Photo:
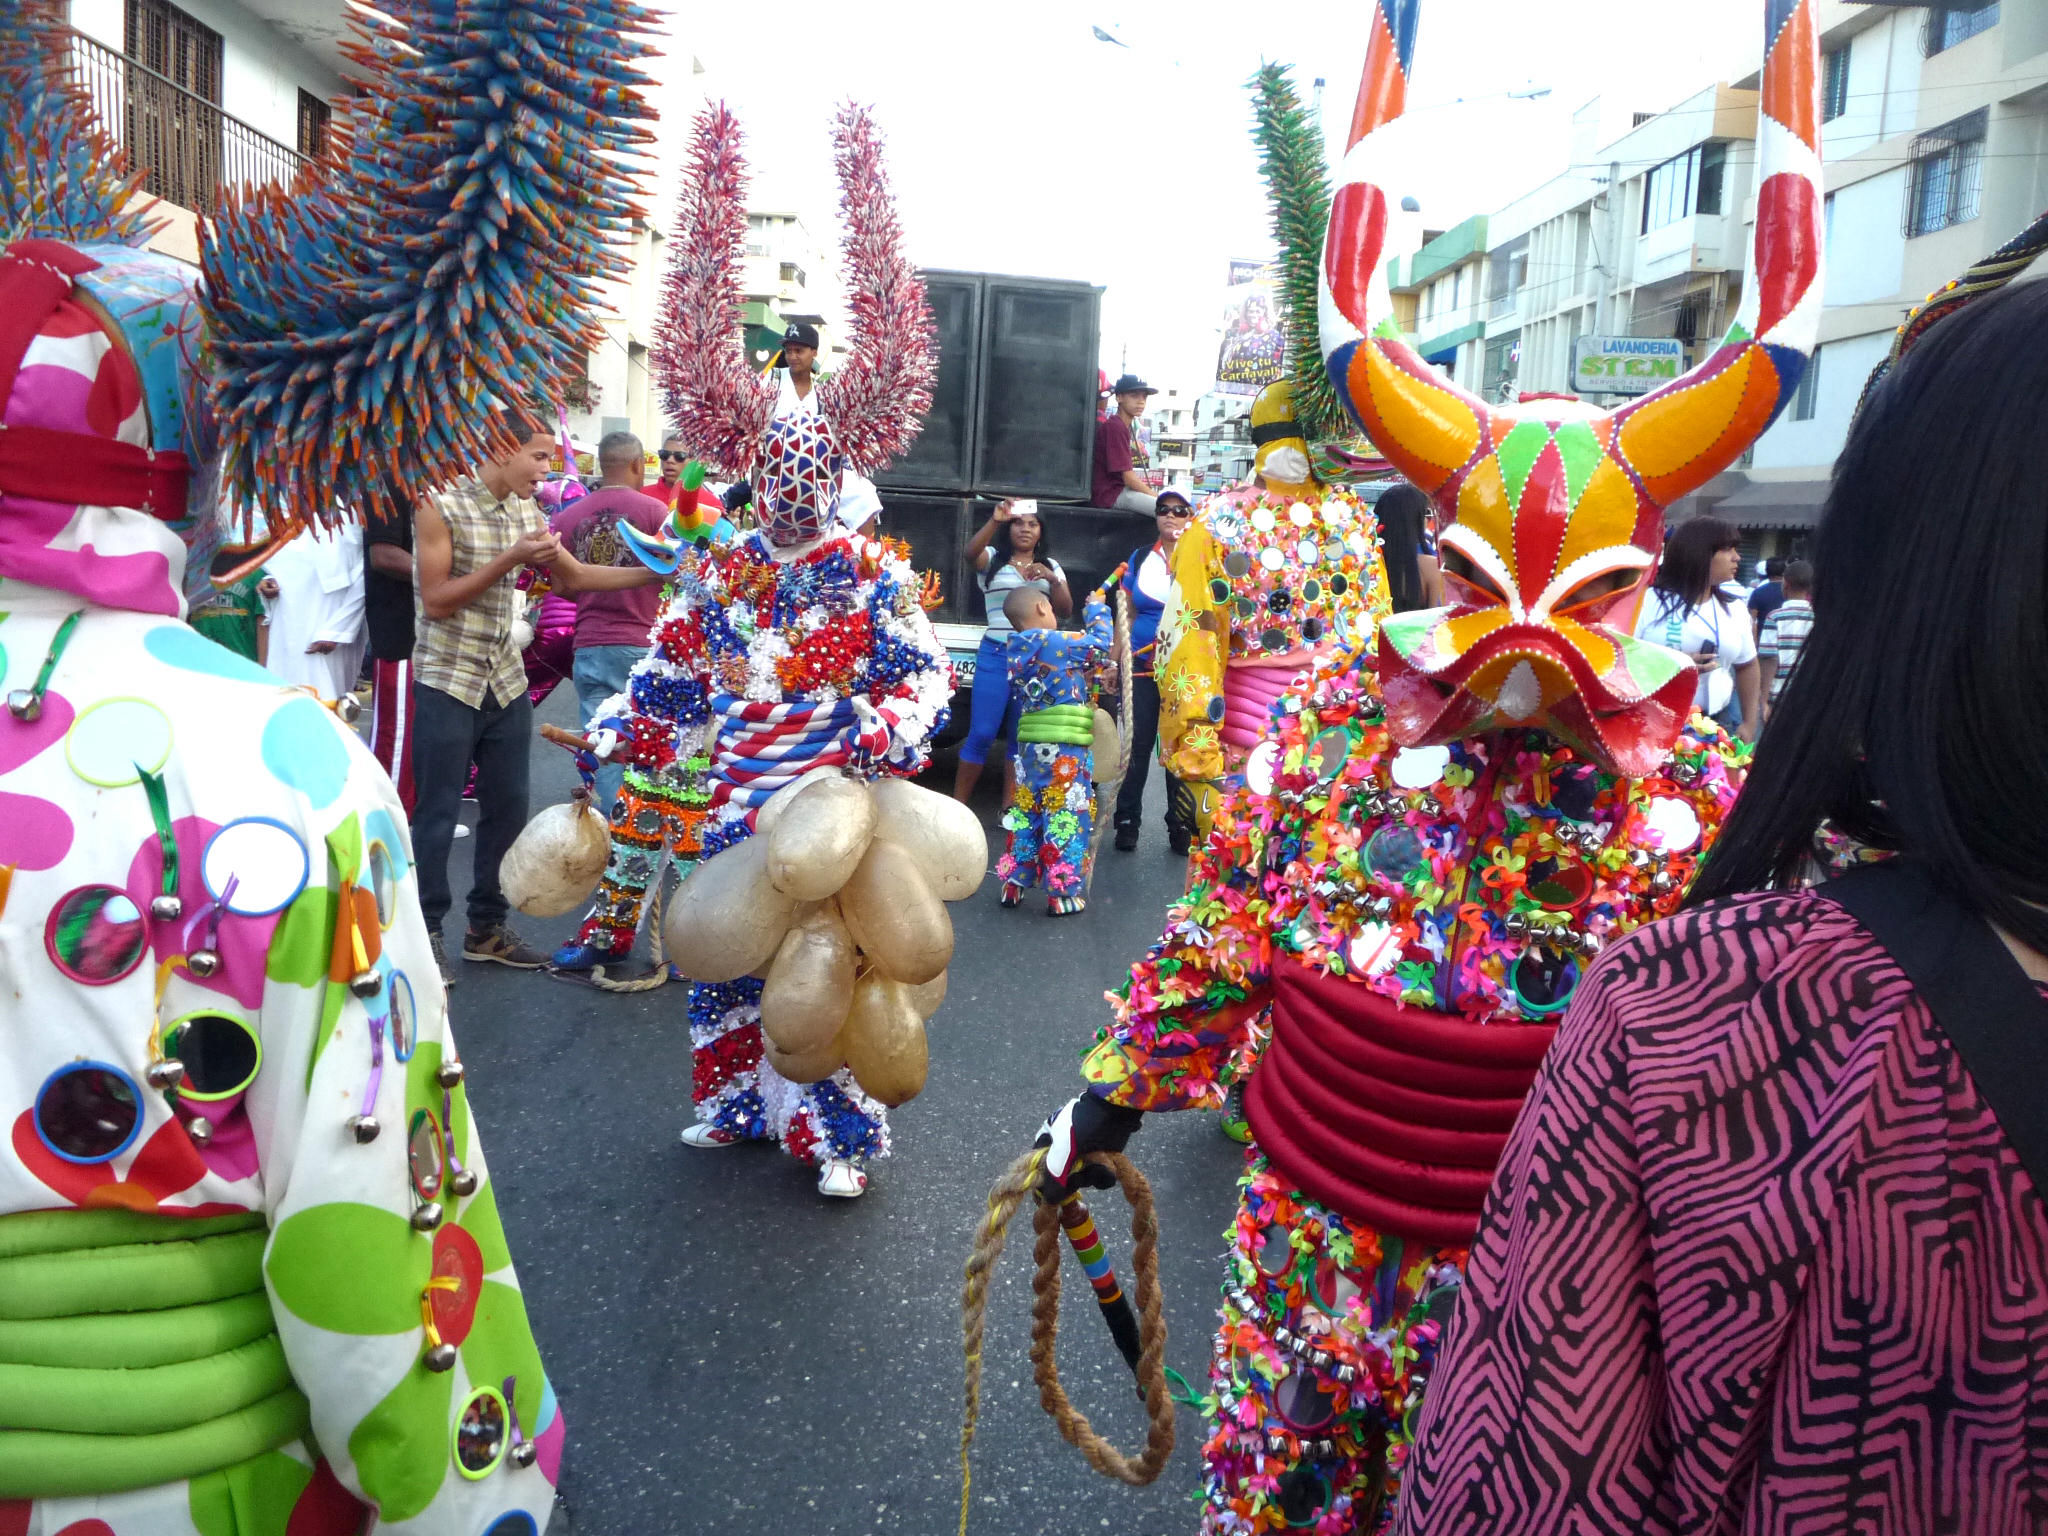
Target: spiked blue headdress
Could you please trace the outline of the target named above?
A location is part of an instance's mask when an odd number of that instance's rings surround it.
[[[291,187],[269,186],[232,198],[204,232],[203,263],[225,493],[237,507],[262,506],[276,525],[369,511],[467,473],[504,444],[497,409],[554,398],[601,336],[593,320],[599,282],[620,265],[612,240],[643,215],[634,200],[651,109],[638,94],[654,14],[629,0],[382,0],[381,14],[354,13],[360,92],[338,106],[332,149]]]

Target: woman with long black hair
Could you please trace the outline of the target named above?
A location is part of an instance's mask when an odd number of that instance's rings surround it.
[[[1739,536],[1734,526],[1714,517],[1695,517],[1670,532],[1652,589],[1645,597],[1634,632],[1638,637],[1685,652],[1700,670],[1696,707],[1733,733],[1753,741],[1761,724],[1760,671],[1753,627],[1746,604],[1731,586],[1740,566]]]
[[[969,731],[960,748],[954,796],[964,802],[971,796],[995,739],[1012,740],[1016,711],[1012,708],[1004,645],[1012,626],[1003,609],[1010,593],[1021,588],[1045,592],[1061,622],[1071,615],[1073,604],[1063,570],[1052,556],[1049,532],[1039,515],[1036,502],[1005,499],[970,540],[965,553],[978,574],[978,584],[984,599],[986,627],[979,647],[971,695]]]
[[[1581,986],[1502,1162],[1426,1408],[1397,1529],[1407,1533],[1756,1533],[1811,1529],[2016,1536],[2041,1531],[2048,1495],[2048,909],[2048,476],[2048,284],[2015,288],[1934,324],[1872,395],[1844,451],[1816,544],[1815,627],[1739,800],[1683,912],[1620,940]]]

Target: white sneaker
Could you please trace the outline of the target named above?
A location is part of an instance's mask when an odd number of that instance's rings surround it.
[[[848,1199],[857,1198],[864,1193],[868,1182],[867,1176],[859,1165],[846,1159],[832,1158],[822,1163],[817,1185],[820,1194],[828,1197]]]
[[[682,1143],[693,1148],[712,1149],[737,1145],[741,1139],[729,1132],[702,1122],[694,1122],[684,1128],[680,1137]]]
[[[452,835],[455,839],[468,838],[471,834],[469,827],[458,822],[454,827]]]

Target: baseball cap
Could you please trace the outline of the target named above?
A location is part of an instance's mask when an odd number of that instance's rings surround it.
[[[820,343],[819,332],[815,327],[807,323],[798,322],[790,324],[786,329],[782,339],[784,346],[801,346],[816,350]]]

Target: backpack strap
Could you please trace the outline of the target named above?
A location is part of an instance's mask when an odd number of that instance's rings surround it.
[[[1816,893],[1840,906],[1888,950],[1953,1045],[2037,1188],[2048,1194],[2048,1002],[1991,927],[1943,892],[1924,868],[1903,857],[1857,868],[1820,886]]]

